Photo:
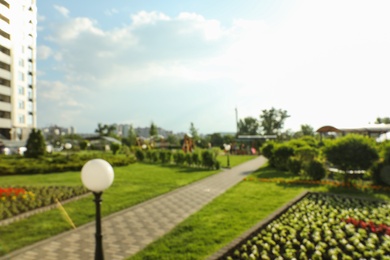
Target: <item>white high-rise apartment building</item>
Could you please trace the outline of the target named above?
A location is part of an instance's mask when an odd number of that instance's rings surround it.
[[[26,140],[32,128],[36,128],[36,37],[37,13],[36,0],[0,0],[0,134],[10,140]]]

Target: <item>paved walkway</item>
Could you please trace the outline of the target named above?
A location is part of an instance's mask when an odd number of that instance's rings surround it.
[[[112,260],[122,260],[135,254],[152,242],[167,233],[178,224],[210,202],[215,198],[242,180],[244,176],[258,169],[266,161],[262,156],[255,159],[191,184],[111,215],[102,219],[103,244],[105,259]],[[91,222],[76,229],[66,232],[13,252],[0,258],[0,260],[10,259],[15,260],[78,260],[94,259],[95,235],[95,223]]]

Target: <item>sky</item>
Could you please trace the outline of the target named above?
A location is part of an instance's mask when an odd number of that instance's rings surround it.
[[[75,128],[78,133],[93,133],[98,124],[131,124],[135,127],[149,127],[152,122],[159,127],[176,132],[189,132],[191,121],[201,134],[236,131],[236,110],[239,119],[253,117],[258,119],[263,110],[274,108],[286,110],[290,116],[285,122],[284,130],[299,131],[301,125],[311,125],[315,130],[322,126],[349,127],[373,124],[377,117],[389,117],[390,71],[390,1],[333,1],[217,0],[213,1],[199,0],[140,1],[130,0],[103,1],[99,0],[38,0],[37,75],[37,114],[38,128],[56,125]]]

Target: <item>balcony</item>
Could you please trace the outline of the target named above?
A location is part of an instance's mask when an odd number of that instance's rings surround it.
[[[5,22],[4,20],[0,19],[0,29],[9,34],[10,34],[11,29],[9,23]]]
[[[9,87],[1,86],[0,84],[0,94],[2,95],[11,96],[11,88]]]
[[[0,45],[5,47],[10,50],[11,48],[11,42],[10,40],[3,37],[0,37]]]
[[[0,118],[0,128],[11,128],[11,119],[8,119]]]
[[[9,103],[0,101],[0,110],[5,111],[6,111],[10,112],[11,110],[11,104]]]
[[[11,80],[11,72],[3,69],[1,67],[0,70],[0,77],[7,80]]]
[[[5,6],[1,4],[0,5],[0,12],[3,16],[10,17],[10,12],[9,8],[8,8]]]
[[[11,57],[1,52],[0,53],[0,61],[7,64],[11,64]]]

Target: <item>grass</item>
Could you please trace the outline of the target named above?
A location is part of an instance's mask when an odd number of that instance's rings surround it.
[[[314,185],[285,185],[274,183],[261,183],[257,182],[243,181],[235,186],[206,206],[201,210],[184,221],[165,236],[150,245],[136,255],[128,259],[132,260],[145,259],[204,259],[232,241],[251,227],[302,192],[306,190],[338,193],[345,194],[351,194],[362,197],[378,198],[390,200],[390,194],[382,193],[366,193],[356,190]],[[294,176],[277,171],[268,167],[264,167],[253,173],[253,176],[264,178],[279,177],[294,178]]]
[[[230,167],[233,167],[243,163],[244,162],[255,158],[258,156],[252,155],[238,155],[240,156],[234,155],[229,155]],[[227,167],[227,155],[221,155],[217,157],[217,160],[221,163],[221,167]]]
[[[156,165],[140,164],[136,163],[125,167],[118,167],[114,169],[115,173],[115,179],[113,185],[103,193],[102,215],[106,216],[110,214],[121,210],[177,188],[216,173],[217,171],[196,170],[191,168],[169,167],[163,167]],[[53,210],[32,216],[27,219],[5,226],[0,227],[0,256],[6,253],[70,229],[71,225],[66,221],[59,210]],[[68,172],[59,174],[44,174],[0,177],[1,186],[34,185],[63,185],[67,186],[74,185],[81,185],[80,172]],[[65,205],[63,206],[77,227],[78,226],[94,220],[95,216],[94,207],[91,196]]]
[[[102,216],[106,216],[113,213],[137,204],[180,187],[214,174],[219,171],[211,171],[200,169],[172,166],[173,165],[165,166],[149,164],[142,164],[137,163],[122,167],[114,167],[115,177],[113,185],[103,193]],[[4,226],[0,226],[0,255],[4,255],[7,253],[31,244],[40,240],[45,239],[65,231],[71,229],[71,224],[67,221],[59,210],[52,210],[35,215],[23,220]],[[11,176],[0,176],[0,182],[2,187],[23,185],[36,186],[75,186],[82,185],[80,176],[80,172],[67,172],[63,173],[25,175]],[[66,211],[76,226],[82,225],[95,219],[95,211],[92,196],[64,205]],[[236,165],[256,157],[252,156],[231,156],[231,165]]]

